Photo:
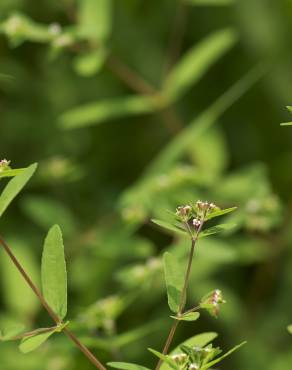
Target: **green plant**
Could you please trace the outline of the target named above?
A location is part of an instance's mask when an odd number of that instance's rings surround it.
[[[198,306],[186,310],[187,298],[187,292],[196,245],[199,239],[228,229],[233,225],[224,224],[213,226],[209,228],[204,228],[206,222],[219,216],[227,214],[235,210],[235,207],[222,210],[213,203],[199,201],[194,204],[178,207],[176,213],[172,215],[173,221],[169,223],[164,221],[152,220],[158,225],[175,232],[190,237],[191,244],[186,271],[181,266],[176,257],[168,251],[164,253],[163,259],[165,279],[169,306],[174,315],[170,316],[174,321],[162,352],[150,349],[159,359],[156,370],[167,366],[176,370],[181,369],[205,370],[217,363],[240,347],[243,343],[224,354],[218,357],[221,352],[220,348],[207,344],[216,336],[212,333],[196,336],[179,346],[181,353],[169,353],[169,349],[180,321],[195,321],[200,317],[198,310],[205,309],[213,316],[217,317],[219,312],[219,306],[225,302],[220,290],[215,290],[203,297]],[[67,277],[62,234],[59,226],[55,225],[49,231],[45,240],[41,263],[42,293],[37,287],[3,238],[0,238],[0,243],[12,262],[41,303],[51,318],[55,322],[55,326],[44,328],[40,328],[27,332],[23,332],[23,325],[5,328],[1,333],[1,341],[21,340],[19,347],[24,354],[36,349],[54,334],[63,332],[84,354],[97,369],[106,369],[85,345],[81,343],[69,328],[70,322],[64,320],[67,314]],[[8,160],[1,160],[0,165],[0,178],[13,177],[4,189],[0,197],[0,204],[1,216],[15,197],[21,190],[36,170],[36,164],[25,169],[11,170]],[[133,364],[117,362],[109,362],[110,366],[121,369],[138,369],[143,367]]]

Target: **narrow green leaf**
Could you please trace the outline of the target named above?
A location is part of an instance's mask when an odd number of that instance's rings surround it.
[[[221,356],[201,367],[201,370],[206,370],[213,366],[214,365],[220,362],[225,358],[230,355],[241,347],[248,342],[244,341],[227,352]]]
[[[218,118],[258,81],[263,76],[266,71],[266,67],[260,64],[249,72],[230,88],[220,97],[206,110],[197,117],[178,135],[164,148],[146,170],[145,177],[155,174],[160,174],[166,171],[179,159],[188,152],[189,148],[193,146],[193,145],[208,128],[217,122]]]
[[[61,230],[59,226],[55,224],[49,231],[45,240],[42,258],[41,274],[43,294],[46,300],[55,313],[62,319],[66,316],[67,310],[67,276],[63,242]]]
[[[235,3],[235,0],[187,0],[187,2],[193,5],[200,6],[223,6],[230,5]]]
[[[204,230],[199,234],[199,238],[207,237],[208,236],[219,233],[220,232],[227,231],[232,229],[237,225],[229,223],[231,224],[221,224]]]
[[[8,170],[2,171],[0,173],[0,180],[1,178],[10,177],[14,177],[18,175],[24,171],[24,169],[12,169]]]
[[[79,0],[79,23],[78,28],[80,36],[81,36],[90,40],[94,40],[100,42],[105,41],[109,36],[111,31],[112,21],[112,0]]]
[[[2,216],[4,212],[12,201],[18,194],[26,184],[31,177],[35,171],[37,167],[37,164],[33,164],[25,169],[19,174],[9,181],[9,182],[4,189],[0,197],[0,217]]]
[[[24,325],[20,324],[18,325],[13,325],[5,328],[0,331],[0,341],[5,341],[12,340],[14,337],[23,332],[24,328],[25,328]]]
[[[114,368],[118,369],[127,370],[151,370],[143,366],[132,363],[120,362],[108,362],[107,365]]]
[[[30,352],[36,349],[40,346],[51,336],[55,333],[55,329],[52,329],[52,330],[45,333],[38,334],[34,336],[29,337],[22,339],[22,340],[19,346],[20,351],[25,354]]]
[[[285,122],[280,124],[282,126],[291,126],[292,124],[292,122]]]
[[[238,208],[236,207],[232,207],[230,208],[224,209],[213,212],[208,215],[205,219],[206,221],[211,219],[217,217],[221,216],[234,211]]]
[[[231,29],[224,29],[216,32],[208,36],[202,41],[191,49],[174,68],[167,79],[163,90],[165,94],[172,101],[180,97],[205,74],[210,67],[234,45],[237,39],[236,33]]]
[[[169,252],[165,252],[163,256],[163,260],[165,280],[166,284],[168,299],[168,304],[171,310],[176,313],[178,312],[180,301],[184,283],[184,271],[182,271],[181,266],[173,255]]]
[[[134,96],[136,95],[120,98],[101,100],[95,103],[91,103],[76,107],[63,113],[60,118],[60,126],[65,129],[70,129],[97,125],[110,119],[119,118],[140,114],[152,112],[154,109],[153,99],[145,96]]]
[[[148,348],[148,350],[161,360],[172,368],[172,369],[177,370],[177,366],[173,360],[169,357],[168,356],[161,353],[151,348]]]
[[[198,312],[189,312],[191,313],[187,313],[179,317],[177,316],[171,316],[173,319],[181,321],[195,321],[200,317],[200,313]]]
[[[172,232],[177,233],[181,235],[186,235],[187,232],[181,228],[180,228],[177,226],[167,222],[160,220],[155,219],[151,219],[152,222],[157,225],[163,228],[164,229],[168,230]]]
[[[107,56],[107,51],[103,48],[98,48],[97,50],[91,51],[88,52],[77,56],[74,60],[74,61],[73,65],[76,72],[80,75],[84,77],[90,77],[100,71],[100,70],[103,66]]]

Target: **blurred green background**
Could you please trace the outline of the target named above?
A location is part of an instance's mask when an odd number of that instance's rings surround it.
[[[220,366],[224,370],[290,370],[292,361],[292,338],[285,327],[292,322],[292,222],[291,173],[292,151],[292,129],[279,126],[280,122],[291,120],[285,106],[292,103],[292,0],[181,1],[177,0],[78,0],[49,1],[1,0],[0,5],[0,117],[1,157],[9,159],[15,169],[39,162],[38,173],[1,219],[1,232],[34,278],[38,281],[42,243],[48,228],[56,222],[63,227],[69,276],[69,317],[72,321],[72,328],[103,362],[120,359],[153,367],[156,361],[146,347],[161,349],[170,325],[160,254],[170,247],[184,263],[188,247],[185,241],[174,238],[150,223],[152,217],[166,219],[168,211],[185,202],[208,199],[223,207],[238,206],[239,210],[227,218],[238,226],[227,234],[205,240],[200,244],[194,264],[190,293],[190,304],[196,302],[208,291],[216,288],[223,289],[227,303],[217,321],[204,314],[199,322],[181,325],[175,343],[202,331],[216,331],[220,334],[215,343],[226,349],[246,338],[248,344]],[[20,355],[16,343],[3,343],[0,347],[0,370],[85,370],[93,368],[61,334],[30,355]],[[5,256],[0,253],[1,279],[0,324],[23,321],[28,328],[49,324],[48,318],[28,291]]]

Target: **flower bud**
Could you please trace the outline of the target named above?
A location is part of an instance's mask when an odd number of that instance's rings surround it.
[[[0,172],[2,172],[6,170],[9,170],[10,168],[10,161],[9,161],[5,159],[1,160],[0,161]]]
[[[202,223],[199,219],[195,218],[194,218],[192,222],[194,227],[196,231],[198,231]]]

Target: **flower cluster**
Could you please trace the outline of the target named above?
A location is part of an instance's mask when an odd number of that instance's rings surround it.
[[[190,347],[185,345],[181,346],[182,353],[175,354],[171,356],[171,360],[173,360],[178,369],[191,370],[199,370],[209,362],[214,359],[217,355],[221,353],[220,348],[213,348],[212,344],[205,347],[196,346]]]
[[[201,227],[203,222],[206,217],[207,216],[213,212],[221,209],[214,204],[215,203],[210,203],[206,201],[204,202],[200,200],[199,200],[193,205],[189,205],[181,206],[177,207],[176,212],[176,217],[182,222],[187,223],[191,222],[191,223],[197,233],[200,229]]]
[[[220,305],[226,303],[226,302],[223,298],[223,296],[221,290],[217,289],[203,297],[200,303],[200,308],[206,309],[212,316],[218,317],[219,312],[220,308]]]
[[[0,172],[4,172],[5,170],[9,170],[10,168],[10,161],[9,161],[5,159],[1,160],[0,161]]]

